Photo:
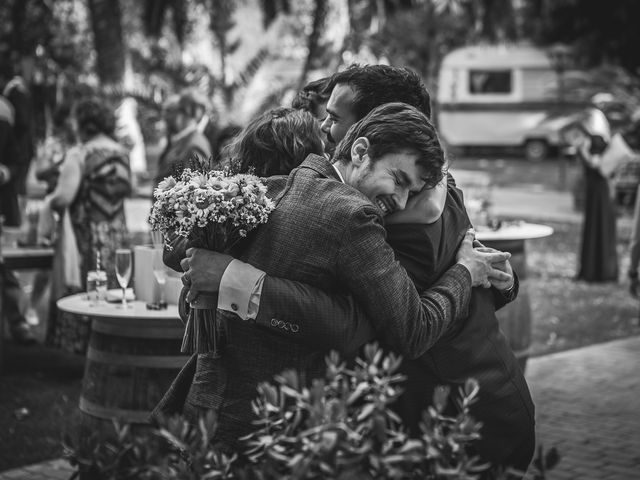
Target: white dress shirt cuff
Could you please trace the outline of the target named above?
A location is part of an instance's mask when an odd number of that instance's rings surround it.
[[[228,266],[222,276],[219,290],[218,305],[219,309],[235,313],[243,320],[256,319],[260,304],[260,297],[266,273],[258,269],[247,263],[234,259]]]

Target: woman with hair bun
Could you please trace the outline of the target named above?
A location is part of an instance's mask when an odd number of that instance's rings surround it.
[[[53,209],[61,213],[60,238],[66,238],[66,242],[58,241],[54,265],[54,278],[61,279],[56,291],[52,292],[52,305],[59,298],[73,292],[86,290],[86,278],[88,270],[95,270],[98,260],[102,270],[107,271],[107,288],[117,288],[118,284],[115,275],[115,250],[127,244],[127,231],[125,219],[124,200],[131,193],[130,170],[127,150],[114,140],[115,115],[100,99],[92,98],[78,101],[72,111],[72,122],[80,143],[68,150],[55,190],[44,199]],[[73,335],[73,327],[58,325],[61,320],[52,315],[47,334],[49,343],[79,352],[84,350],[88,336],[88,327],[80,335]],[[79,281],[70,283],[67,275],[61,273],[72,257],[68,246],[77,244]],[[65,228],[65,217],[68,213],[71,228]]]

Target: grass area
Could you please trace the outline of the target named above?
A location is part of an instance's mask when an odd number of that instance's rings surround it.
[[[549,237],[528,242],[527,263],[529,276],[526,282],[529,291],[532,311],[532,341],[531,352],[533,356],[579,347],[640,334],[640,303],[628,293],[625,273],[628,267],[628,242],[630,231],[629,222],[618,222],[618,248],[620,277],[618,283],[589,283],[575,280],[580,245],[581,225],[575,224],[545,222],[554,228],[554,234]]]
[[[72,429],[78,424],[80,416],[78,406],[84,362],[83,357],[68,355],[41,346],[27,347],[17,347],[6,341],[5,368],[0,380],[0,471],[62,456],[61,438],[65,429]]]

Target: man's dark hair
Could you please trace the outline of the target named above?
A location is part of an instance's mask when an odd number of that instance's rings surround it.
[[[366,137],[370,143],[367,153],[373,163],[386,154],[407,152],[417,154],[418,158],[416,163],[424,170],[423,176],[426,180],[426,188],[434,186],[443,179],[444,154],[435,129],[428,118],[416,108],[407,104],[397,102],[384,104],[374,109],[362,119],[355,123],[336,147],[334,160],[347,164],[351,161],[351,147],[357,138]]]
[[[291,108],[280,107],[268,111],[251,121],[234,140],[229,146],[229,155],[231,162],[240,166],[240,172],[246,172],[252,170],[259,176],[288,175],[292,169],[296,167],[311,153],[322,155],[323,151],[322,134],[317,120],[308,112]]]
[[[355,91],[355,97],[353,103],[353,111],[357,118],[361,119],[377,106],[392,102],[401,102],[411,105],[421,111],[427,118],[431,117],[430,95],[418,74],[407,68],[394,67],[385,65],[363,65],[353,64],[346,69],[333,75],[327,87],[330,93],[337,84],[347,84]]]
[[[307,83],[296,95],[292,102],[292,108],[308,111],[317,118],[319,119],[319,107],[325,105],[330,97],[331,91],[327,89],[327,88],[332,77],[324,77],[317,80]]]

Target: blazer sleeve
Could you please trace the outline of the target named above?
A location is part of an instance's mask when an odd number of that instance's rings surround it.
[[[506,305],[512,302],[516,299],[519,292],[519,279],[515,270],[513,270],[514,283],[513,288],[506,292],[501,291],[493,287],[491,287],[494,298],[495,309],[496,311],[502,308]]]
[[[260,306],[255,321],[257,325],[274,333],[290,337],[294,342],[304,344],[314,348],[334,349],[346,355],[356,352],[360,347],[374,339],[375,332],[365,310],[359,306],[354,297],[350,295],[328,293],[318,288],[299,282],[273,277],[266,275],[260,297]],[[294,327],[282,329],[280,320],[290,323]]]
[[[471,277],[467,269],[458,264],[453,265],[434,285],[419,294],[404,268],[396,261],[393,249],[385,242],[385,232],[374,206],[361,206],[346,222],[336,261],[336,269],[348,291],[352,293],[357,303],[362,306],[370,319],[377,334],[390,347],[410,358],[416,358],[424,353],[447,331],[454,321],[467,317],[471,290]]]

